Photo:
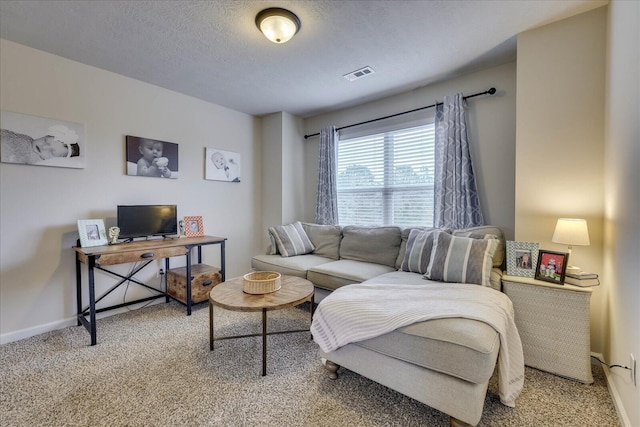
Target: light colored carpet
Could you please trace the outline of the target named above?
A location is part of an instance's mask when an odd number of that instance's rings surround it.
[[[5,426],[370,426],[448,426],[448,417],[440,412],[344,369],[337,381],[328,380],[316,353],[317,347],[308,333],[276,335],[268,337],[267,377],[261,377],[261,337],[219,341],[213,352],[209,352],[208,329],[208,306],[198,305],[191,316],[186,316],[184,307],[173,301],[98,320],[98,345],[89,347],[89,333],[82,327],[71,327],[0,346],[0,425]],[[620,426],[600,367],[594,366],[595,384],[586,385],[527,368],[524,389],[513,410],[498,403],[496,378],[492,378],[480,426]],[[242,313],[216,309],[216,336],[261,332],[260,313]],[[309,326],[309,312],[299,308],[269,312],[269,330],[297,329]]]

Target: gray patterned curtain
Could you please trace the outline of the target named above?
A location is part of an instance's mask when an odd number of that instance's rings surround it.
[[[472,227],[484,224],[482,213],[473,172],[472,161],[470,154],[466,122],[466,103],[461,93],[450,96],[446,96],[443,103],[436,106],[435,135],[435,174],[434,191],[435,195],[434,212],[434,226],[456,229]]]
[[[320,135],[318,181],[316,207],[315,222],[319,224],[334,225],[338,224],[337,186],[336,183],[336,146],[338,138],[338,132],[335,126],[321,128]]]

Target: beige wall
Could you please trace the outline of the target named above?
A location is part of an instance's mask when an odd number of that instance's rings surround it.
[[[283,201],[282,184],[282,161],[283,151],[282,139],[283,127],[282,113],[276,113],[262,118],[263,125],[262,130],[262,179],[261,186],[263,195],[261,216],[262,218],[262,229],[266,230],[268,227],[282,223],[282,205]],[[261,243],[263,247],[267,243],[267,237],[266,232],[261,234]]]
[[[639,87],[640,63],[639,52],[640,2],[614,1],[608,6],[520,34],[518,38],[518,84],[516,163],[516,239],[538,241],[546,248],[560,250],[566,248],[550,242],[556,218],[561,216],[582,217],[588,220],[591,242],[590,247],[574,247],[571,263],[600,274],[602,285],[593,289],[591,309],[591,347],[593,352],[602,354],[608,363],[629,366],[629,353],[640,354],[640,314],[640,281],[640,172]],[[640,392],[630,381],[628,369],[610,369],[608,379],[624,426],[640,426]],[[559,191],[555,194],[548,188],[552,180],[559,182]]]
[[[154,86],[6,41],[0,40],[0,107],[4,110],[84,124],[88,158],[85,170],[0,163],[0,340],[4,342],[69,325],[75,325],[75,278],[72,246],[77,238],[76,219],[100,218],[115,222],[117,204],[177,204],[179,217],[186,215],[203,215],[205,233],[227,237],[227,275],[238,275],[246,271],[258,246],[256,238],[262,232],[254,212],[259,212],[261,187],[255,170],[260,170],[255,153],[260,153],[259,119]],[[124,176],[124,138],[128,134],[179,143],[179,180]],[[240,153],[242,164],[242,180],[240,184],[204,180],[204,149],[206,145]],[[219,265],[219,248],[210,247],[203,250],[204,262]],[[110,277],[98,274],[97,286],[102,289],[115,283]],[[107,299],[122,303],[123,293],[116,291]],[[147,273],[142,279],[155,284],[155,273]],[[126,298],[133,299],[138,291],[131,286]],[[184,265],[183,259],[174,259],[171,266]],[[129,270],[130,264],[117,269],[121,274]]]
[[[262,228],[263,232],[260,235],[261,246],[265,249],[268,244],[267,228],[271,226],[290,223],[303,218],[304,214],[304,182],[301,178],[304,174],[304,147],[301,143],[302,135],[302,119],[285,112],[279,112],[267,116],[262,119],[263,124],[262,139],[263,146],[262,169],[262,187],[263,197],[261,217]]]
[[[304,180],[300,178],[304,176],[305,165],[304,162],[304,144],[301,143],[303,132],[302,126],[304,121],[300,118],[287,113],[283,113],[283,127],[282,142],[283,150],[282,186],[283,198],[283,212],[282,223],[289,223],[298,220],[304,216]]]
[[[455,93],[472,94],[494,87],[499,91],[494,95],[474,98],[468,100],[470,143],[474,166],[485,222],[502,227],[508,238],[513,238],[514,222],[514,181],[516,92],[515,85],[516,63],[510,63],[504,65],[481,71],[458,78],[421,88],[399,95],[306,119],[304,123],[305,134],[317,133],[321,127],[334,125],[339,127],[418,108],[431,104],[447,95]],[[305,161],[307,166],[305,182],[307,199],[305,205],[305,216],[307,220],[313,220],[315,209],[315,200],[317,177],[318,149],[319,141],[317,136],[305,141]],[[423,114],[433,114],[433,110],[427,110]]]
[[[607,278],[608,299],[606,303],[605,336],[603,353],[610,363],[628,364],[629,353],[634,353],[636,360],[640,359],[640,123],[640,48],[640,2],[615,1],[609,6],[608,37],[607,42],[608,54],[606,114],[605,183],[605,233],[604,270]],[[629,371],[611,368],[610,375],[627,415],[626,426],[640,426],[640,383],[634,386],[629,377]]]
[[[542,249],[566,251],[566,246],[550,243],[557,217],[587,218],[591,244],[587,247],[574,247],[570,263],[602,275],[603,283],[607,280],[602,267],[604,197],[604,76],[605,70],[606,6],[523,33],[518,36],[518,43],[516,160],[515,233],[516,240],[539,242]],[[591,351],[603,352],[604,333],[603,326],[605,285],[594,289],[591,302]]]

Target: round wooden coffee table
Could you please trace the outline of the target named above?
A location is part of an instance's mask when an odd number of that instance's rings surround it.
[[[243,293],[243,277],[237,277],[216,285],[209,294],[210,341],[210,350],[214,350],[214,341],[257,336],[262,336],[263,345],[262,358],[262,376],[266,375],[267,343],[266,339],[267,335],[310,331],[308,329],[292,330],[273,332],[267,332],[267,311],[283,309],[296,306],[306,301],[311,301],[311,320],[313,316],[314,300],[314,286],[309,280],[292,276],[281,276],[281,289],[272,293],[256,295]],[[214,305],[228,310],[248,312],[262,311],[262,333],[214,338],[214,322],[213,309]]]

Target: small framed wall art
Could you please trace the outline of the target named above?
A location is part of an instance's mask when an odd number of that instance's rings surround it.
[[[89,219],[87,220],[78,220],[77,222],[79,235],[80,239],[81,247],[87,247],[107,245],[108,241],[104,223],[102,219]]]
[[[535,269],[537,265],[539,247],[539,243],[535,242],[528,242],[506,241],[507,275],[534,278],[535,273]]]
[[[204,235],[203,224],[202,216],[184,216],[185,237],[200,237]]]
[[[564,284],[566,270],[566,266],[568,258],[568,253],[543,250],[539,250],[538,259],[535,275],[535,279],[554,283],[560,285]]]
[[[240,154],[235,152],[225,151],[214,148],[206,147],[205,150],[205,180],[217,180],[231,182],[240,182],[240,169],[241,163],[240,158]]]
[[[33,116],[6,111],[0,111],[0,142],[1,146],[0,155],[0,161],[6,163],[73,168],[85,168],[85,156],[84,125],[70,122]]]
[[[127,175],[131,175],[178,179],[178,144],[151,139],[127,135],[126,138],[126,167]]]

